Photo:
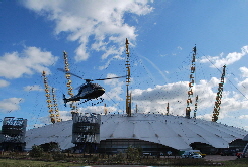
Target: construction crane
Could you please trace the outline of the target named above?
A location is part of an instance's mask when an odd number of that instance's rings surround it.
[[[68,57],[66,52],[64,50],[63,55],[64,60],[65,68],[64,66],[65,73],[65,77],[67,81],[66,86],[68,91],[67,92],[69,96],[73,97],[73,92],[72,94],[73,87],[72,89],[71,82],[72,82],[70,77],[71,77],[70,69],[69,68]],[[76,113],[77,113],[77,106],[76,106],[74,101],[72,101],[70,105],[71,110],[71,114]]]
[[[129,45],[128,39],[126,37],[126,56],[127,54],[126,65],[125,63],[127,70],[126,81],[127,85],[126,83],[127,88],[126,101],[126,112],[127,116],[129,116],[130,118],[131,114],[131,92],[129,95],[129,90],[130,74],[130,65],[129,60],[130,56],[129,49],[128,45]]]
[[[220,107],[222,96],[223,89],[224,83],[225,71],[226,65],[224,65],[223,68],[223,70],[220,83],[219,84],[218,92],[216,98],[214,109],[212,118],[212,122],[216,122],[218,119]]]
[[[57,105],[55,96],[54,89],[52,89],[52,99],[51,99],[49,86],[48,85],[47,76],[46,78],[46,73],[44,70],[42,74],[45,88],[45,90],[44,88],[46,95],[45,93],[47,103],[48,111],[50,114],[50,119],[53,124],[57,122],[61,122],[61,121],[58,108]]]
[[[195,82],[194,77],[195,79],[195,64],[196,50],[197,52],[196,45],[193,49],[192,59],[191,64],[192,62],[191,66],[190,71],[191,69],[190,80],[189,84],[188,97],[187,101],[186,114],[186,118],[190,118],[191,107],[192,103],[193,91],[194,84]]]

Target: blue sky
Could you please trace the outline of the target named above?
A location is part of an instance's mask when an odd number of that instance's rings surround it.
[[[219,118],[218,122],[248,130],[248,93],[247,89],[248,83],[248,69],[247,65],[248,43],[247,23],[248,17],[248,1],[213,1],[201,0],[197,1],[189,0],[182,1],[178,0],[148,1],[143,0],[131,1],[120,1],[114,0],[96,1],[36,0],[10,1],[2,0],[0,6],[1,25],[0,54],[0,112],[1,119],[11,116],[24,118],[28,119],[28,129],[50,123],[46,101],[43,81],[41,75],[43,70],[47,71],[48,85],[56,89],[56,95],[61,117],[64,121],[70,119],[70,108],[63,107],[62,94],[66,94],[65,78],[63,73],[56,68],[64,68],[63,53],[64,49],[68,54],[71,71],[86,78],[93,79],[114,76],[121,76],[126,74],[125,61],[125,38],[129,39],[130,43],[131,67],[131,88],[133,106],[138,105],[138,112],[166,113],[167,104],[170,103],[170,112],[174,115],[185,116],[185,112],[189,80],[192,48],[196,45],[197,49],[194,95],[199,95],[197,118],[211,120],[216,95],[223,65],[227,64],[225,82]],[[104,113],[103,106],[105,102],[109,112],[113,113],[122,112],[125,108],[125,78],[97,82],[106,89],[106,94],[102,96],[104,103],[99,104],[92,107],[92,103],[87,103],[78,105],[80,112],[89,112]],[[85,81],[78,78],[72,77],[72,85],[74,89]],[[75,95],[77,90],[72,90]]]

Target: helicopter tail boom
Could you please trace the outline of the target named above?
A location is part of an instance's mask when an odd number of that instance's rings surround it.
[[[68,99],[66,99],[64,93],[63,95],[64,105],[66,108],[66,104],[68,101]]]

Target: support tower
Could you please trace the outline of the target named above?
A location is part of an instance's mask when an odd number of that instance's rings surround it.
[[[130,56],[129,49],[128,45],[129,45],[128,39],[126,37],[126,53],[127,57],[126,64],[125,63],[127,70],[126,81],[127,85],[126,83],[127,88],[126,103],[126,112],[127,116],[129,116],[130,118],[131,114],[131,93],[129,93],[129,89],[130,75],[130,65],[129,60]]]
[[[57,122],[61,122],[60,116],[59,115],[59,111],[57,105],[55,96],[54,89],[52,89],[53,103],[52,105],[52,102],[49,89],[48,83],[45,71],[44,70],[42,74],[45,88],[45,90],[44,88],[46,95],[45,93],[47,104],[49,114],[50,112],[50,117],[51,121],[53,124]],[[55,111],[54,113],[53,106],[55,110]]]
[[[66,73],[65,72],[65,76],[67,80],[66,86],[68,91],[68,93],[67,91],[68,95],[72,97],[73,95],[72,91],[73,89],[71,85],[71,81],[72,82],[70,77],[71,77],[69,66],[67,53],[64,50],[63,55],[65,66],[64,68]],[[74,103],[76,102],[72,101],[70,105],[71,110],[71,114],[76,113],[77,113],[77,107]]]
[[[220,107],[222,96],[223,89],[224,83],[225,71],[226,65],[224,65],[223,68],[223,70],[220,83],[219,84],[218,92],[216,98],[214,109],[212,118],[212,122],[216,122],[218,119]]]
[[[193,92],[193,88],[195,81],[194,82],[195,74],[195,61],[196,53],[197,49],[196,51],[196,45],[193,49],[192,59],[191,64],[192,62],[191,66],[191,70],[190,79],[189,86],[188,97],[187,101],[186,114],[186,118],[190,118],[191,107],[192,103]]]

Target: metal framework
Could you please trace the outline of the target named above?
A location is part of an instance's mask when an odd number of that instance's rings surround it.
[[[189,84],[188,97],[187,101],[186,114],[186,118],[190,118],[191,107],[192,103],[193,91],[193,87],[195,83],[194,79],[195,77],[195,64],[196,50],[197,52],[196,45],[193,49],[192,59],[191,63],[192,61],[191,68],[190,80]]]
[[[218,119],[220,107],[222,96],[223,89],[224,83],[225,71],[226,65],[224,65],[223,68],[223,70],[220,83],[219,84],[218,92],[216,98],[214,109],[212,118],[212,122],[216,122]]]
[[[11,151],[14,150],[23,151],[26,144],[25,142],[25,138],[27,123],[27,119],[19,118],[15,119],[15,117],[5,117],[3,123],[2,129],[3,139],[3,144],[2,142],[3,147],[7,152],[7,150]]]
[[[46,95],[45,93],[47,103],[48,111],[50,114],[50,119],[53,124],[57,122],[61,122],[61,121],[60,117],[59,112],[56,101],[55,92],[53,88],[52,89],[52,99],[51,99],[48,83],[46,75],[46,73],[44,70],[42,74],[45,88],[45,90],[44,88]]]
[[[101,115],[91,114],[82,115],[78,113],[74,113],[72,119],[73,119],[72,134],[72,143],[75,144],[75,148],[78,150],[82,150],[84,152],[88,152],[89,148],[85,148],[87,147],[93,148],[95,144],[100,143],[100,131]]]
[[[131,114],[131,93],[129,93],[129,89],[130,75],[130,65],[129,60],[130,56],[129,49],[128,45],[129,45],[128,39],[126,37],[126,56],[127,54],[126,64],[125,64],[127,69],[126,84],[127,82],[126,86],[127,86],[126,103],[126,112],[127,116],[129,116],[130,118]]]

